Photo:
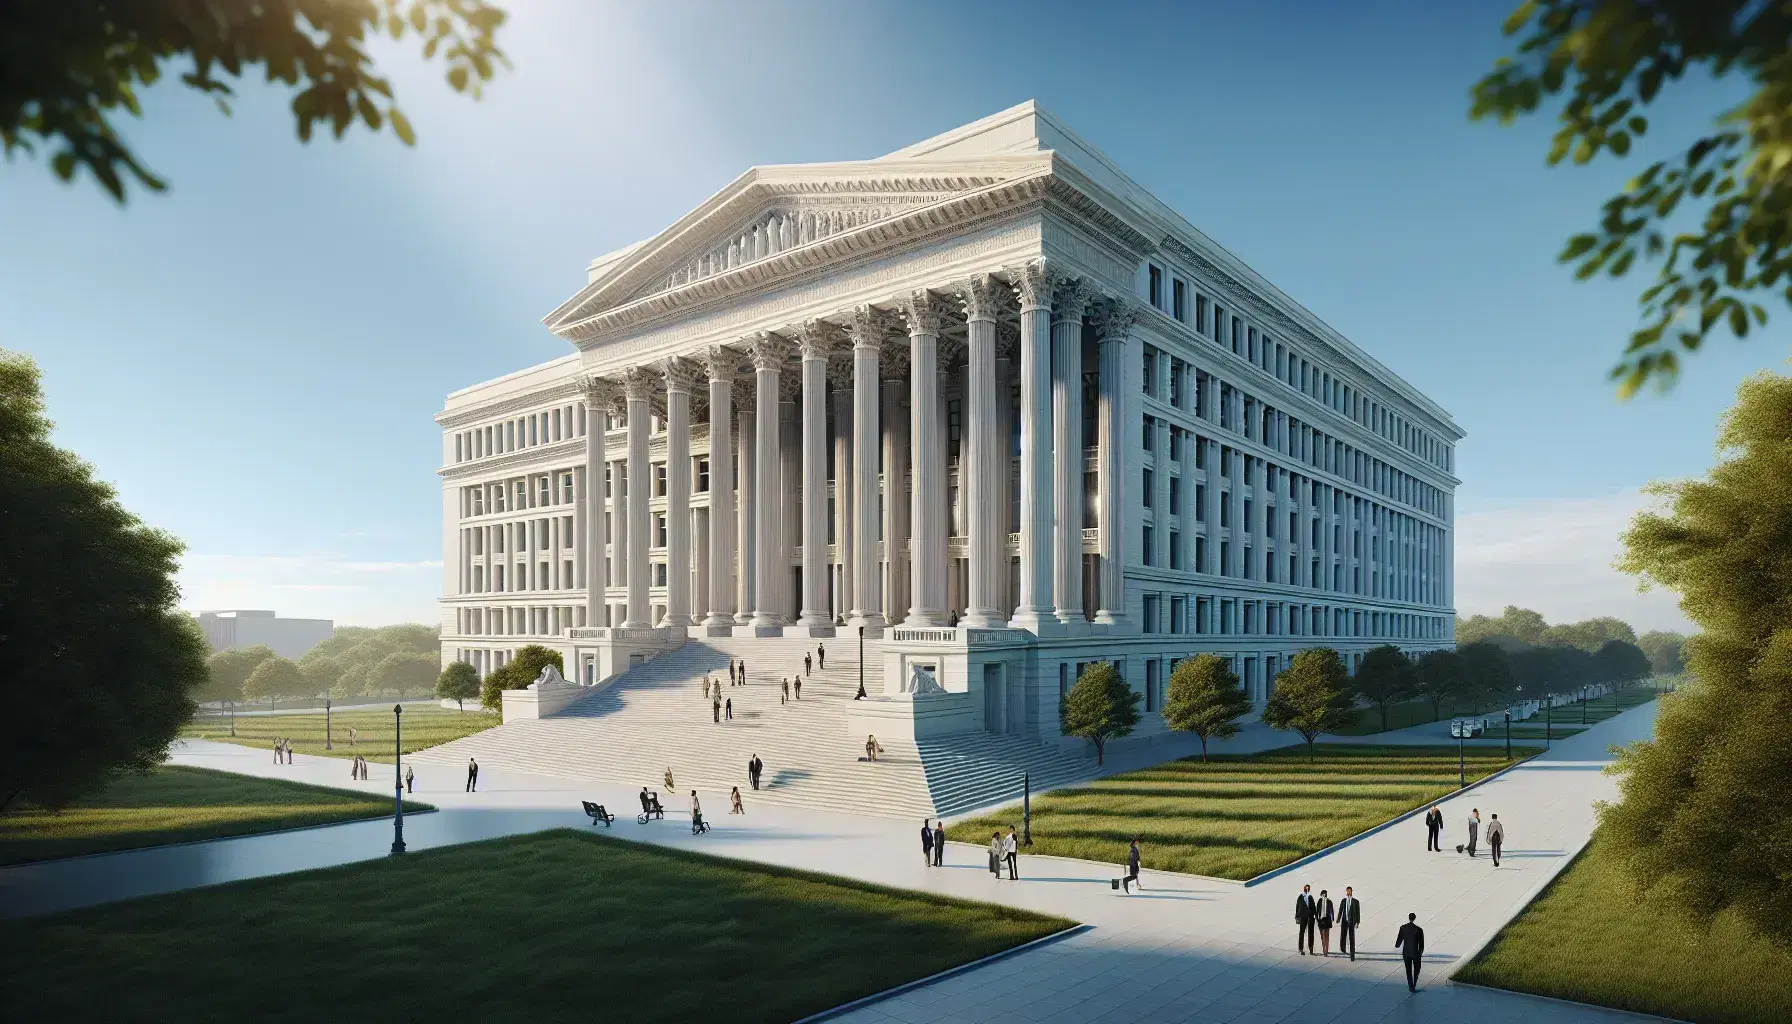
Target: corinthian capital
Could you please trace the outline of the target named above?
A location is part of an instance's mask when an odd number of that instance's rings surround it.
[[[817,359],[826,360],[833,350],[838,330],[833,324],[819,319],[809,319],[802,324],[797,333],[797,342],[801,357],[805,360]]]
[[[862,304],[854,308],[847,316],[845,326],[853,347],[876,349],[880,347],[888,331],[885,317],[880,311],[867,304]]]
[[[1138,320],[1138,312],[1131,302],[1123,297],[1115,297],[1100,303],[1094,312],[1093,321],[1098,338],[1103,342],[1116,341],[1124,341],[1131,328]]]
[[[584,375],[577,380],[585,406],[589,411],[606,411],[616,402],[620,388],[614,380],[595,375]]]
[[[1039,259],[1011,268],[1007,272],[1007,280],[1019,299],[1022,311],[1045,309],[1050,308],[1055,281],[1055,275],[1044,259]]]
[[[707,349],[700,357],[700,361],[705,369],[711,382],[718,381],[732,383],[738,375],[742,359],[740,353],[725,346],[715,345]]]
[[[693,394],[701,389],[706,376],[702,367],[696,363],[680,357],[669,357],[661,363],[659,369],[665,381],[667,391]]]
[[[958,286],[958,296],[962,304],[967,321],[993,321],[997,319],[1000,308],[1000,294],[993,279],[987,275],[981,275]]]
[[[623,375],[622,386],[628,402],[651,402],[662,381],[660,375],[641,365],[626,370]]]
[[[1095,293],[1088,283],[1082,279],[1066,277],[1058,281],[1055,290],[1056,305],[1053,316],[1054,321],[1065,321],[1078,320],[1083,317],[1085,309],[1093,298]]]
[[[780,370],[788,360],[792,349],[791,343],[787,339],[768,331],[755,334],[748,342],[749,350],[755,370]]]
[[[910,335],[938,334],[948,312],[947,305],[929,291],[922,288],[898,301],[898,311],[905,321]]]

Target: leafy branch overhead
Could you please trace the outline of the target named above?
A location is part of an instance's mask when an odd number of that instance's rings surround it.
[[[1587,164],[1604,152],[1622,159],[1651,126],[1642,110],[1691,71],[1746,77],[1753,89],[1747,100],[1716,118],[1713,129],[1670,158],[1653,163],[1606,203],[1596,230],[1571,236],[1559,256],[1583,280],[1602,273],[1621,278],[1640,260],[1660,263],[1655,281],[1640,296],[1642,322],[1612,373],[1626,398],[1648,382],[1666,388],[1678,375],[1681,354],[1694,352],[1720,323],[1740,338],[1767,321],[1767,311],[1750,296],[1773,291],[1792,303],[1792,57],[1792,5],[1741,0],[1525,0],[1505,23],[1506,35],[1521,36],[1515,56],[1505,57],[1473,88],[1472,118],[1495,117],[1504,124],[1536,110],[1545,100],[1566,94],[1548,161]],[[1687,230],[1672,230],[1668,222],[1685,207],[1702,208],[1702,217]]]
[[[405,145],[415,143],[413,127],[395,102],[391,81],[378,73],[366,49],[370,38],[383,31],[394,39],[419,38],[425,59],[443,58],[450,88],[477,98],[499,65],[509,66],[494,39],[506,13],[481,0],[266,0],[253,4],[205,0],[158,0],[152,4],[117,0],[60,0],[56,2],[0,5],[0,138],[0,149],[34,152],[41,143],[55,147],[49,162],[56,176],[68,182],[84,167],[116,201],[124,202],[129,179],[154,192],[167,186],[119,136],[114,118],[120,110],[141,118],[140,91],[158,81],[171,60],[190,65],[179,81],[214,98],[226,114],[233,87],[249,67],[262,65],[267,80],[296,88],[291,104],[299,138],[307,142],[320,124],[340,139],[357,121],[376,131],[388,126]]]

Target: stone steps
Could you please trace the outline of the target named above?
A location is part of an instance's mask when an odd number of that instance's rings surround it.
[[[738,784],[747,800],[901,817],[946,815],[1019,796],[1021,773],[1030,770],[1035,790],[1090,775],[1094,764],[1030,740],[979,733],[915,741],[879,737],[884,750],[876,764],[861,761],[863,740],[847,734],[846,723],[859,682],[856,639],[827,643],[828,667],[803,678],[802,699],[780,704],[780,679],[799,675],[803,653],[814,653],[816,640],[792,638],[711,638],[693,641],[648,662],[548,719],[514,722],[414,754],[416,761],[459,764],[475,756],[487,770],[533,772],[665,790],[663,775],[671,767],[679,798],[696,788],[716,813],[725,812],[727,789]],[[700,683],[706,673],[722,682],[722,695],[734,702],[734,720],[716,724]],[[766,765],[762,791],[750,792],[744,766],[755,752]],[[727,686],[727,665],[731,656],[746,660],[748,685]],[[867,641],[866,659],[879,665],[880,648]]]

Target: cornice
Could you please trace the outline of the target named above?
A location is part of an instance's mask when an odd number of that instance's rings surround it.
[[[534,408],[563,404],[567,401],[583,402],[583,394],[579,384],[580,370],[576,364],[568,366],[565,379],[528,392],[509,396],[481,404],[438,413],[433,419],[447,431],[474,425],[485,425],[488,420],[500,420],[511,414],[525,412]]]
[[[524,470],[533,472],[548,469],[573,469],[581,466],[586,450],[587,436],[569,439],[441,467],[436,473],[446,481],[465,480],[470,477],[497,476],[507,477],[517,475]],[[540,466],[540,462],[553,462],[559,459],[575,459],[579,461],[560,466]]]

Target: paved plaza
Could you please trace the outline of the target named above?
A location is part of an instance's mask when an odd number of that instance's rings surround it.
[[[1372,835],[1258,886],[1146,871],[1144,893],[1123,897],[1108,888],[1117,866],[1023,855],[1019,883],[990,877],[981,848],[953,843],[944,868],[923,867],[918,849],[918,823],[788,807],[756,806],[749,789],[745,817],[726,814],[726,793],[701,793],[715,831],[694,839],[683,821],[687,797],[671,798],[667,821],[636,825],[636,789],[486,771],[477,794],[464,794],[464,771],[420,764],[415,796],[441,809],[406,819],[405,837],[412,850],[561,826],[591,827],[578,810],[578,799],[604,800],[618,815],[613,835],[1057,914],[1095,926],[1085,932],[858,1009],[839,1019],[855,1021],[1126,1021],[1130,1020],[1540,1022],[1650,1019],[1634,1015],[1443,983],[1452,965],[1510,918],[1584,843],[1594,826],[1593,801],[1615,795],[1615,781],[1601,774],[1609,745],[1648,736],[1657,706],[1651,702],[1592,728],[1499,778],[1444,803],[1447,848],[1460,841],[1469,807],[1500,814],[1508,829],[1506,860],[1497,871],[1487,859],[1425,853],[1423,831],[1416,819]],[[393,830],[389,819],[0,869],[0,915],[17,917],[146,894],[386,856]],[[1301,957],[1294,952],[1292,897],[1305,882],[1338,894],[1354,885],[1364,908],[1359,959]],[[175,753],[174,762],[391,794],[391,767],[375,764],[372,782],[351,782],[346,761],[302,756],[291,766],[274,766],[265,750],[191,741]],[[1417,912],[1428,937],[1422,991],[1408,995],[1391,939],[1407,911]]]

